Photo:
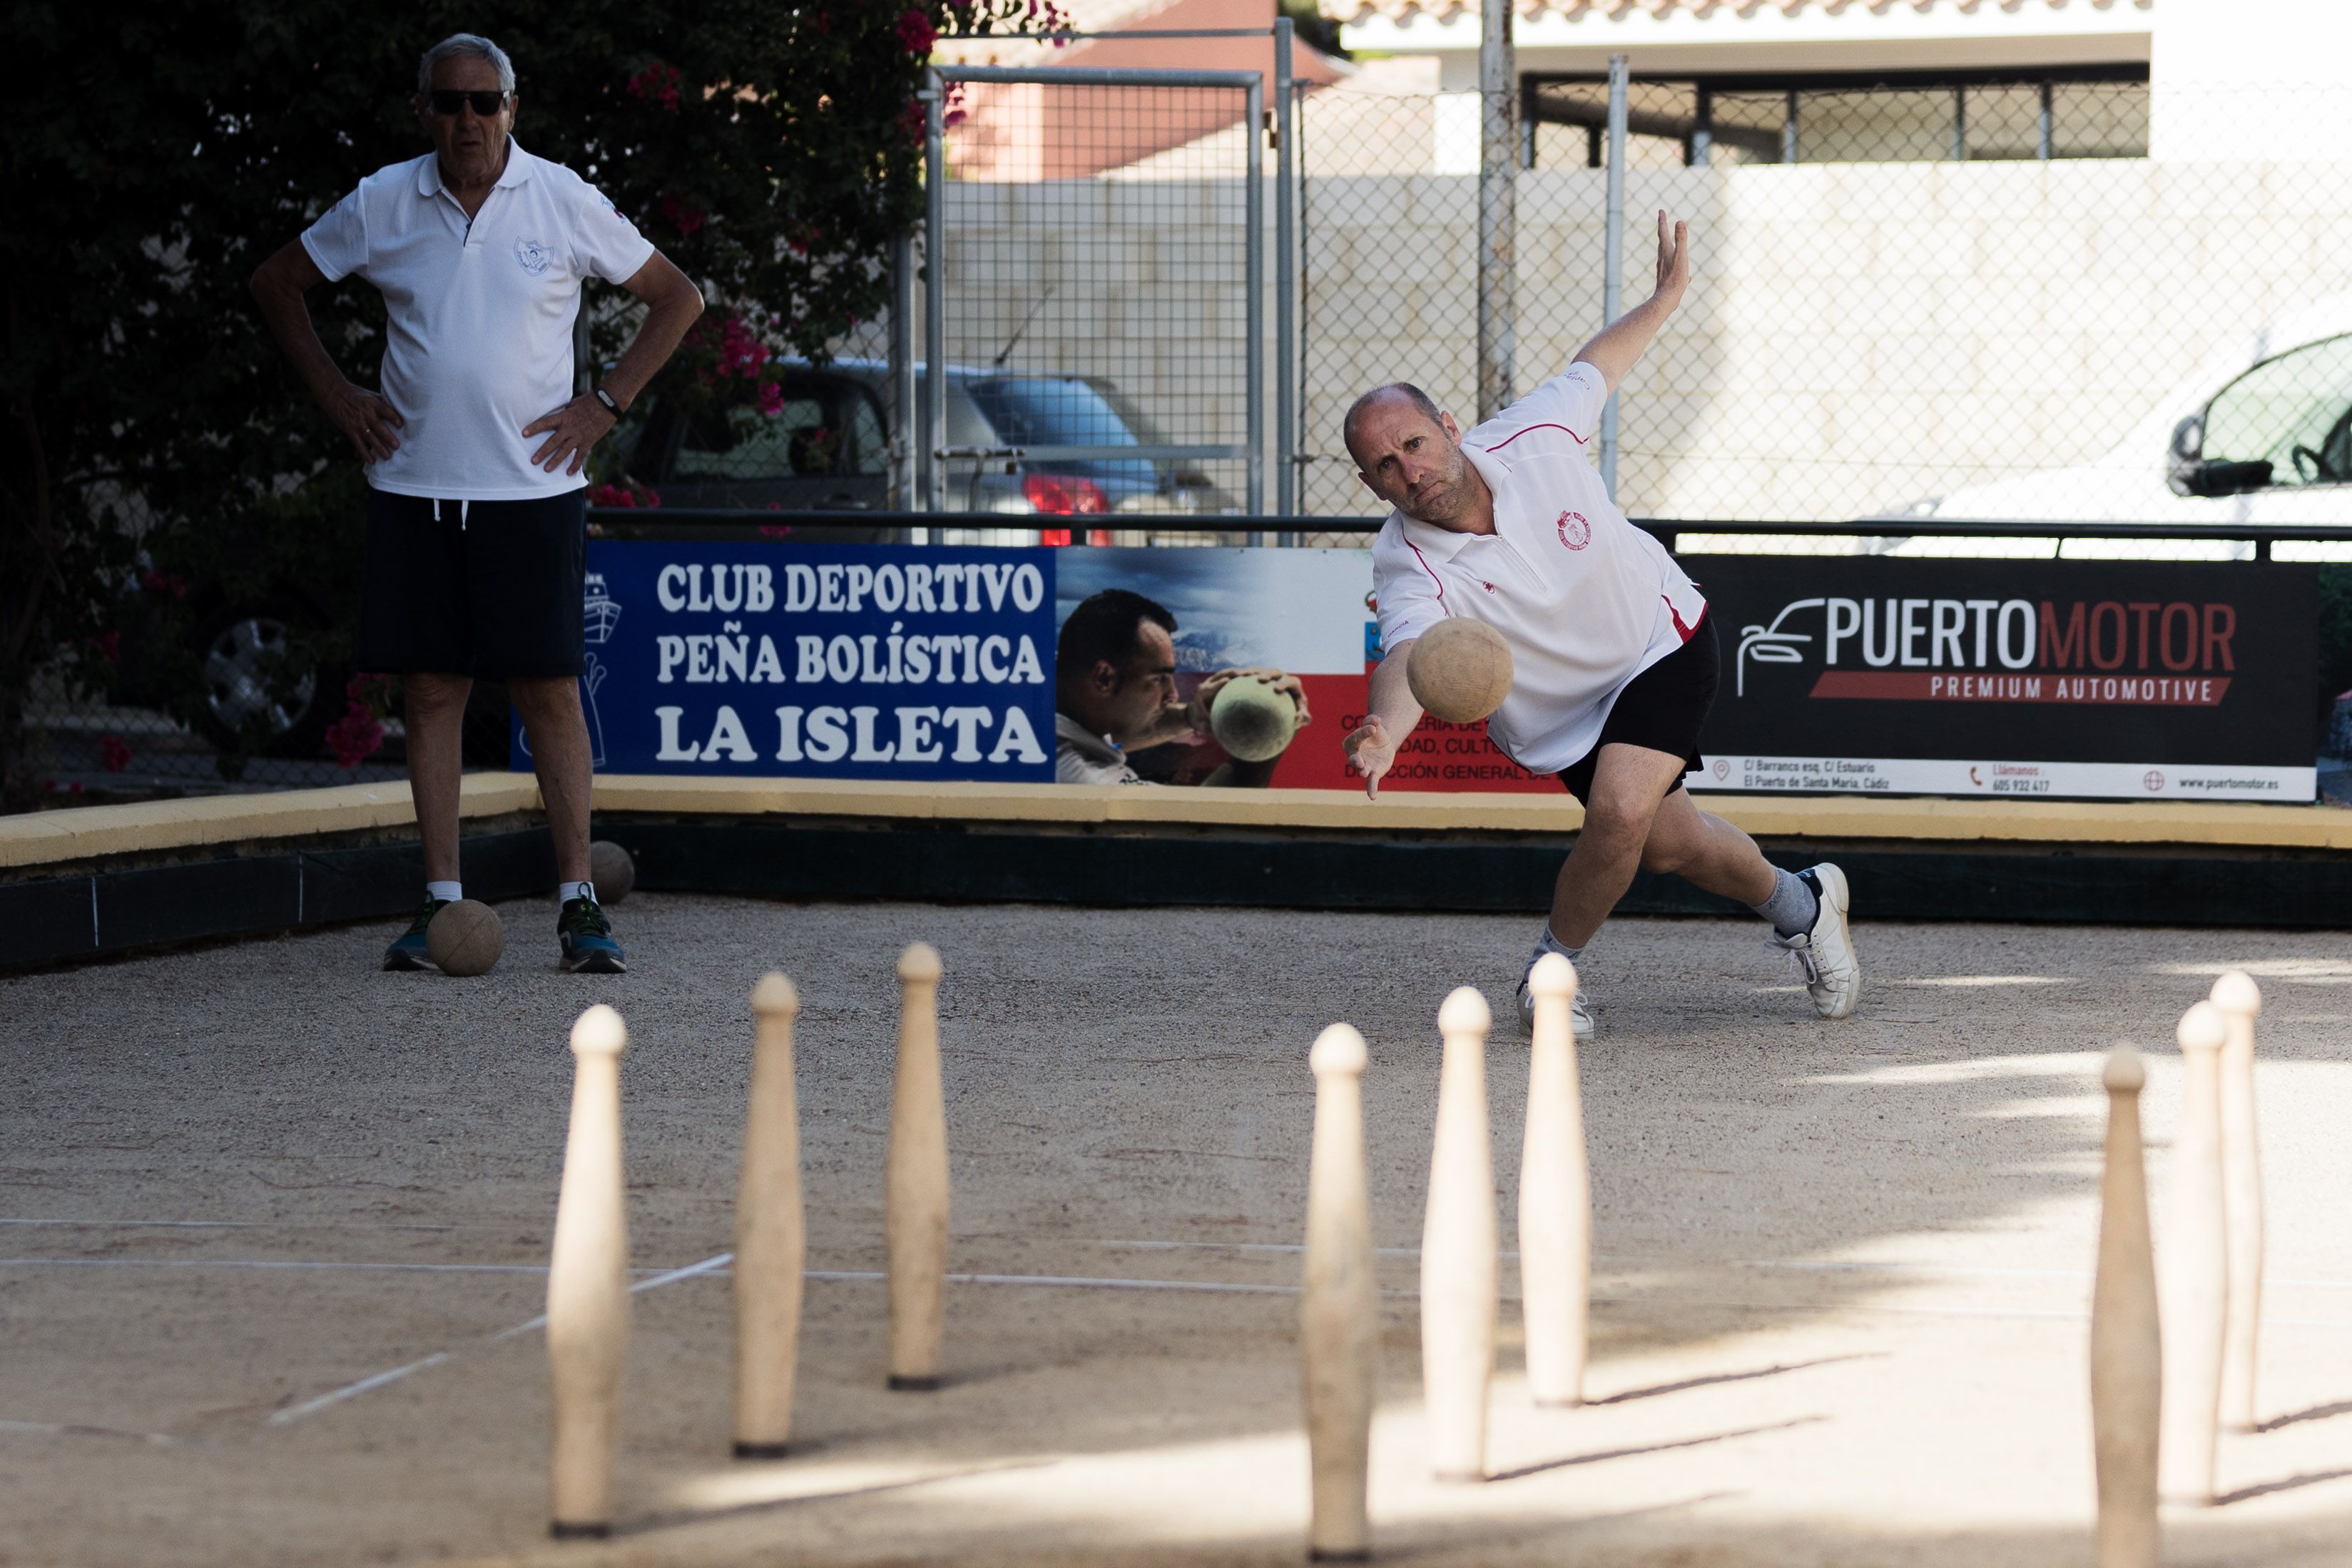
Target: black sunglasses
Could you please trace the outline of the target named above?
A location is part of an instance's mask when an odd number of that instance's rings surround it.
[[[501,110],[511,95],[507,90],[455,90],[435,89],[428,93],[433,111],[439,116],[455,117],[462,107],[469,103],[478,117],[488,119],[495,116]]]

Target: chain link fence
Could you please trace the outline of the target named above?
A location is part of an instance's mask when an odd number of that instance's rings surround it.
[[[945,376],[921,375],[921,458],[930,465],[917,488],[940,510],[1034,517],[1056,537],[1149,542],[1192,515],[1264,510],[1265,209],[1260,127],[1264,86],[1256,73],[945,68],[938,182],[928,235],[922,359],[944,363]],[[940,530],[946,542],[961,542],[971,530]]]
[[[1696,266],[1689,295],[1620,393],[1619,501],[1637,517],[1791,521],[1918,516],[2086,522],[2352,524],[2352,163],[2327,148],[2285,147],[2268,163],[2152,159],[2148,85],[2112,71],[2086,79],[1879,83],[1633,81],[1627,95],[1623,258],[1626,307],[1648,294],[1659,210],[1690,222]],[[1412,380],[1462,416],[1472,416],[1475,318],[1475,95],[1379,90],[1372,73],[1302,100],[1300,453],[1307,511],[1372,510],[1337,437],[1347,402],[1382,380]],[[1556,372],[1601,325],[1607,203],[1605,80],[1528,82],[1517,194],[1517,390]],[[2252,551],[2244,543],[2069,541],[2066,554],[2228,558]],[[2242,122],[2263,106],[2240,99],[2168,103],[2177,144],[2200,120]],[[1909,541],[1892,547],[1916,552],[2053,552],[2053,541]],[[1811,538],[1741,543],[1685,533],[1685,547],[1856,549],[1885,546]],[[2344,559],[2343,546],[2280,543],[2278,559]]]

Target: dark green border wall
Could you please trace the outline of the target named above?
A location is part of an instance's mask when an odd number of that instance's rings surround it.
[[[1057,902],[1129,907],[1227,905],[1416,912],[1535,912],[1544,908],[1569,838],[1412,841],[1337,836],[1007,830],[948,824],[872,827],[754,820],[642,820],[614,816],[596,829],[632,851],[640,889],[796,900],[866,899]],[[1834,858],[1850,874],[1859,919],[2334,929],[2352,925],[2352,853],[1955,848],[1766,843],[1772,859],[1791,868]],[[0,969],[22,969],[237,936],[395,918],[415,906],[422,872],[415,844],[388,843],[100,866],[74,875],[0,882]],[[545,830],[520,828],[467,837],[463,854],[469,893],[493,900],[549,892],[555,879]],[[1745,912],[1676,879],[1641,876],[1621,909],[1636,914],[1719,915]]]

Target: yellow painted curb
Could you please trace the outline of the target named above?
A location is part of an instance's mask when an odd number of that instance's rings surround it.
[[[393,781],[296,791],[203,797],[79,808],[0,817],[0,868],[48,864],[226,843],[303,837],[414,823],[414,811],[407,783]],[[460,816],[474,817],[539,809],[536,781],[529,774],[483,773],[466,775],[461,785]]]
[[[1392,793],[1375,802],[1351,791],[1192,789],[1107,785],[942,784],[604,775],[595,780],[594,803],[598,813],[737,816],[778,816],[907,820],[1399,833],[1568,833],[1581,826],[1582,810],[1566,795]],[[2295,849],[2352,849],[2352,812],[2299,805],[2195,802],[2053,802],[1706,795],[1698,803],[1760,838],[2076,845],[2179,845]],[[406,784],[392,783],[65,810],[0,818],[0,868],[42,865],[223,843],[293,838],[406,825],[415,819]],[[536,783],[528,773],[484,773],[466,775],[460,814],[476,818],[540,809]]]

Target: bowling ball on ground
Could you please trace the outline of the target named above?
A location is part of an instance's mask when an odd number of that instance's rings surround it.
[[[633,860],[626,849],[613,841],[598,840],[592,843],[590,850],[590,879],[594,887],[598,901],[605,906],[620,903],[633,888],[635,873]]]
[[[468,899],[453,901],[435,914],[425,932],[429,957],[444,973],[466,978],[488,973],[503,952],[503,927],[498,913],[482,901]]]

